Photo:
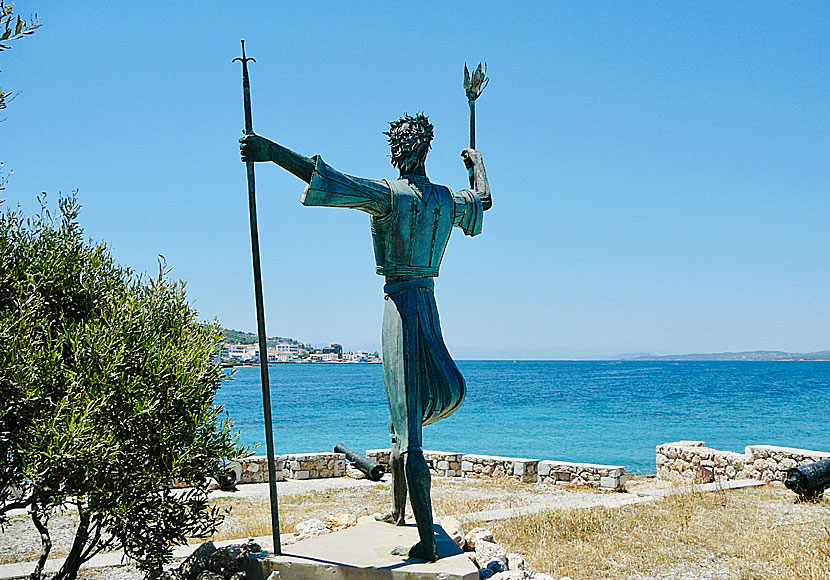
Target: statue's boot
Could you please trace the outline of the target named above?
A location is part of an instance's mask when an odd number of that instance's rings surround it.
[[[404,461],[398,449],[397,444],[393,444],[392,450],[390,456],[390,468],[392,475],[393,497],[393,511],[384,515],[376,516],[376,520],[381,521],[399,526],[405,526],[405,512],[407,489]]]

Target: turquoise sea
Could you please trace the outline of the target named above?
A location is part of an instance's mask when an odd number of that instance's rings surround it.
[[[425,449],[625,465],[629,472],[654,473],[655,445],[680,439],[704,440],[711,447],[741,452],[749,444],[770,444],[830,451],[830,362],[729,362],[551,361],[458,361],[458,365],[467,380],[468,392],[463,406],[452,417],[424,428]],[[359,451],[389,446],[386,402],[381,365],[353,364],[283,364],[270,366],[274,437],[276,453],[330,451],[339,441]],[[263,443],[257,453],[265,453],[259,367],[239,367],[219,391],[216,402],[225,406],[244,444]]]

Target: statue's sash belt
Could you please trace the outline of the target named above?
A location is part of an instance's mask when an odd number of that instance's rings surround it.
[[[393,280],[386,282],[383,289],[386,295],[397,293],[416,288],[427,288],[431,290],[434,289],[434,282],[433,278],[408,278],[410,279]]]
[[[383,265],[376,266],[376,274],[387,277],[394,276],[421,277],[438,277],[439,273],[439,267],[421,266],[416,266],[396,264],[388,262]]]

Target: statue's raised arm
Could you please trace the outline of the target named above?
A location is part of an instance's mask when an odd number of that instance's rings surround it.
[[[239,140],[242,162],[261,162],[270,161],[275,163],[309,184],[316,164],[313,160],[256,134],[243,135]]]
[[[344,174],[328,166],[318,155],[308,158],[285,147],[255,134],[250,134],[239,138],[242,162],[256,162],[269,161],[273,162],[309,184],[303,193],[300,201],[307,206],[321,206],[357,209],[376,217],[386,215],[391,209],[389,186],[381,181],[358,178]]]

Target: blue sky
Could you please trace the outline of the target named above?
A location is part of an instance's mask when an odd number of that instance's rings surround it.
[[[456,230],[446,253],[436,291],[446,342],[457,358],[591,358],[634,352],[670,353],[765,349],[808,351],[830,348],[830,86],[830,6],[826,3],[492,3],[422,3],[403,7],[377,3],[136,3],[20,1],[19,13],[39,12],[44,27],[0,56],[2,87],[19,92],[0,127],[0,158],[15,171],[4,197],[32,212],[36,194],[78,191],[86,234],[109,244],[118,261],[141,271],[155,271],[158,254],[164,255],[202,316],[236,329],[255,330],[244,166],[238,161],[237,142],[243,123],[239,64],[232,62],[244,37],[250,54],[254,128],[259,133],[356,176],[394,178],[383,129],[402,113],[427,112],[437,130],[427,169],[432,180],[461,188],[467,178],[459,153],[467,141],[466,101],[461,86],[463,64],[487,60],[491,82],[478,104],[478,139],[495,197],[481,236],[469,239]],[[350,349],[379,347],[383,279],[375,275],[367,215],[357,212],[299,205],[303,183],[272,164],[256,166],[268,332],[317,343],[337,341]]]

